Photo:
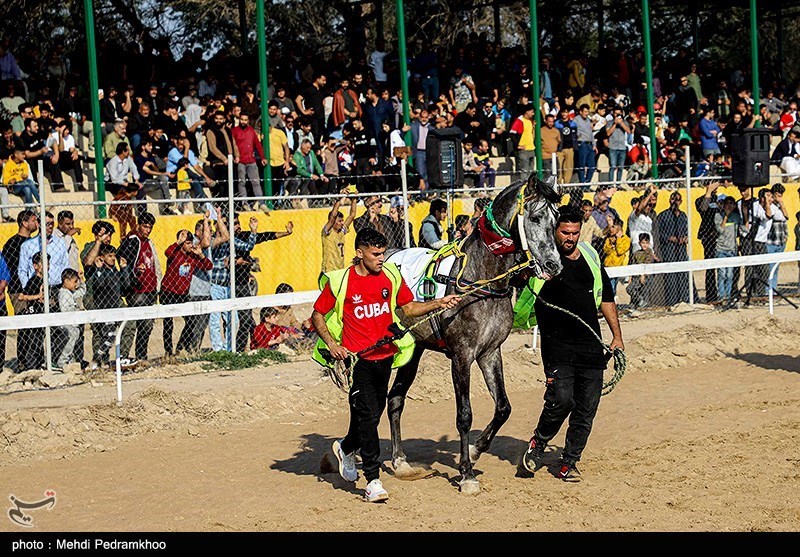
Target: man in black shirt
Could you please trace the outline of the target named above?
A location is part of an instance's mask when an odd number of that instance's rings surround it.
[[[378,163],[375,140],[365,128],[360,118],[354,118],[346,128],[346,136],[352,143],[353,147],[354,169],[353,175],[360,177],[371,175],[371,165]],[[360,190],[365,191],[364,187],[360,185]]]
[[[613,335],[610,347],[624,349],[614,296],[608,276],[602,267],[597,252],[587,244],[578,243],[582,220],[580,212],[569,206],[560,207],[555,233],[555,237],[563,268],[562,272],[542,286],[536,298],[534,309],[541,336],[542,360],[547,382],[544,398],[545,404],[527,450],[522,459],[523,466],[532,473],[540,466],[546,445],[557,433],[569,415],[569,424],[558,477],[565,481],[578,482],[581,477],[576,465],[586,445],[600,399],[607,359],[597,338],[573,317],[550,307],[546,303],[570,311],[591,327],[597,335],[601,334],[597,311],[601,311]]]
[[[308,118],[312,124],[312,132],[317,141],[321,139],[325,130],[324,107],[324,93],[323,89],[327,82],[327,77],[323,74],[318,74],[314,76],[313,84],[296,97],[296,106],[300,113]]]
[[[18,233],[10,238],[3,247],[2,252],[9,270],[10,278],[7,290],[15,315],[23,314],[28,304],[19,298],[23,291],[23,287],[18,275],[18,271],[21,245],[31,237],[39,228],[39,222],[37,214],[26,208],[17,215]],[[21,344],[19,335],[17,341],[17,354],[22,354],[20,350],[25,348]]]
[[[38,162],[42,159],[44,169],[48,174],[53,192],[66,191],[63,180],[57,152],[47,148],[47,136],[41,132],[38,121],[32,117],[25,121],[25,129],[17,139],[17,145],[25,150],[26,159],[36,180],[38,180]],[[38,184],[41,189],[44,184]]]

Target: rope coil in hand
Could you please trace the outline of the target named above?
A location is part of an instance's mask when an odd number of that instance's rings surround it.
[[[625,353],[622,349],[618,348],[611,349],[609,345],[604,342],[594,329],[576,314],[568,310],[545,301],[540,295],[536,298],[545,306],[568,315],[572,317],[587,328],[602,346],[606,356],[614,359],[614,372],[610,380],[603,384],[600,396],[604,396],[612,392],[624,375],[627,368],[627,358]]]

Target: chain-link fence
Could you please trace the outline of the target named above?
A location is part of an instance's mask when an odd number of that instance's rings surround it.
[[[309,326],[310,304],[266,307],[261,299],[234,311],[207,311],[202,304],[271,294],[316,291],[320,271],[346,266],[354,254],[353,231],[369,225],[386,233],[391,247],[401,248],[418,241],[420,222],[429,214],[428,192],[421,191],[410,175],[340,177],[333,185],[315,177],[316,184],[287,185],[292,178],[272,181],[272,198],[260,195],[264,184],[260,177],[239,181],[232,163],[218,182],[179,187],[177,181],[147,188],[143,200],[138,187],[123,196],[117,188],[114,201],[69,201],[46,190],[38,203],[1,206],[6,221],[0,227],[0,247],[8,270],[2,311],[11,316],[41,316],[41,326],[15,330],[13,319],[4,325],[0,345],[5,366],[14,372],[42,369],[104,369],[117,359],[127,368],[143,369],[149,364],[184,360],[204,351],[246,351],[256,348],[308,354],[314,336]],[[594,245],[608,268],[662,262],[675,262],[777,252],[796,248],[799,200],[792,185],[782,184],[769,204],[759,191],[741,190],[717,179],[682,177],[653,183],[642,179],[627,190],[610,183],[563,185],[564,199],[584,210],[584,239]],[[768,265],[706,269],[690,272],[625,274],[613,278],[619,306],[637,311],[700,302],[729,308],[739,300],[762,300],[770,290],[788,296],[797,293],[798,275],[794,262],[773,267]],[[444,227],[452,239],[471,233],[471,219],[504,185],[498,181],[495,185],[438,191],[450,208]],[[198,303],[191,315],[127,320],[127,309]],[[65,326],[59,314],[90,310],[119,310],[116,318]],[[113,350],[119,332],[120,356]],[[47,242],[40,242],[42,222]]]

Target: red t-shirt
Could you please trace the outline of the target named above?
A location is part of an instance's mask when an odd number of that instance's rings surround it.
[[[176,243],[168,248],[165,253],[167,258],[167,268],[162,281],[162,290],[170,293],[182,295],[188,294],[191,281],[195,269],[211,270],[213,266],[211,260],[205,257],[200,257],[193,253],[187,253]]]
[[[354,353],[371,346],[386,336],[390,336],[389,327],[393,322],[391,310],[392,283],[385,274],[361,276],[352,267],[349,272],[346,297],[343,307],[343,329],[341,345]],[[314,309],[322,314],[326,314],[334,308],[336,300],[328,282],[315,303]],[[397,348],[392,342],[367,353],[362,358],[369,360],[380,360],[393,355],[397,352]],[[400,307],[413,301],[413,294],[403,280],[397,296],[397,306]]]
[[[135,269],[136,275],[140,284],[139,288],[135,289],[135,293],[144,293],[155,292],[158,287],[158,283],[155,268],[155,255],[148,240],[139,236],[140,242],[140,250]]]
[[[250,348],[251,350],[262,349],[272,349],[275,345],[270,346],[269,342],[278,338],[283,332],[290,332],[289,328],[277,325],[271,325],[264,323],[260,323],[254,328],[251,339]]]

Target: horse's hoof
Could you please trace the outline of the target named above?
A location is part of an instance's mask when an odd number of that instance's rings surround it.
[[[479,482],[475,479],[471,479],[467,480],[462,480],[459,484],[459,489],[462,494],[469,495],[478,495],[481,491]]]
[[[406,481],[412,481],[425,478],[433,475],[434,471],[420,466],[413,466],[404,460],[403,461],[393,462],[394,474],[396,478]]]
[[[476,463],[482,453],[478,451],[475,445],[469,445],[469,455],[471,463]]]

